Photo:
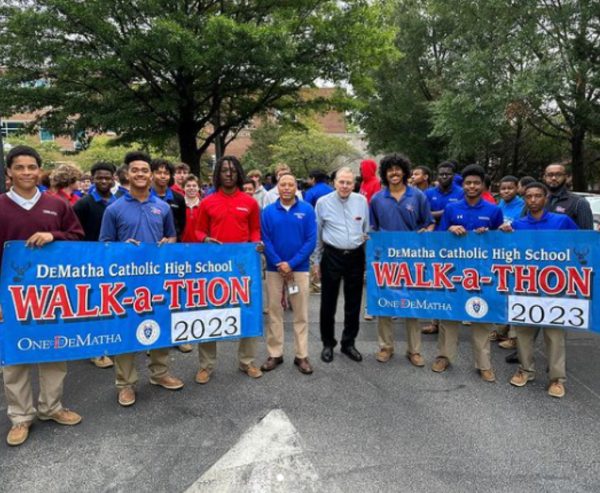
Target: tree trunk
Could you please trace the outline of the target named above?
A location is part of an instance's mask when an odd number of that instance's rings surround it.
[[[180,125],[178,132],[178,137],[180,156],[181,160],[190,166],[192,175],[199,177],[200,175],[200,156],[198,149],[196,138],[196,131],[192,125]]]
[[[584,149],[585,131],[581,128],[575,128],[573,131],[573,135],[571,139],[571,167],[573,183],[573,189],[576,191],[587,191],[587,187],[584,163]]]
[[[512,161],[511,168],[512,175],[518,176],[519,165],[520,155],[520,150],[522,138],[523,125],[521,117],[517,117],[517,122],[515,138],[513,149]]]

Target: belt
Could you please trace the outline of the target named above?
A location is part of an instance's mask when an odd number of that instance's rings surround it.
[[[362,245],[354,249],[340,249],[332,246],[328,244],[324,243],[324,248],[327,249],[331,250],[337,253],[344,255],[350,255],[358,253],[362,251],[363,251],[363,249]]]

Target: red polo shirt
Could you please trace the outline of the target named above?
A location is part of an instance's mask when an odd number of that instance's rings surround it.
[[[196,241],[201,242],[208,236],[224,243],[260,242],[261,238],[260,233],[260,213],[257,200],[238,190],[231,195],[225,194],[221,189],[201,201],[199,212],[194,225]]]

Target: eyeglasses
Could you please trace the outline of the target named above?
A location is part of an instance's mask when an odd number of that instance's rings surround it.
[[[567,174],[560,172],[556,172],[558,173],[546,173],[545,172],[544,177],[549,178],[560,178],[565,176]]]

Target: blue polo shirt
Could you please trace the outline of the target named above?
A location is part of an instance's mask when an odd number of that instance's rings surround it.
[[[512,228],[515,230],[575,230],[579,229],[576,223],[567,215],[549,212],[545,211],[539,220],[534,218],[529,214],[512,222]]]
[[[521,217],[525,204],[524,200],[520,196],[515,196],[511,201],[507,203],[503,200],[500,201],[498,205],[502,211],[505,222],[512,222],[517,219]]]
[[[176,237],[173,217],[169,205],[154,195],[150,195],[146,201],[141,202],[127,193],[106,208],[102,221],[99,241],[118,241],[122,242],[131,239],[146,243],[158,243],[163,237]]]
[[[464,193],[462,188],[454,184],[447,193],[443,193],[438,186],[428,189],[424,192],[429,202],[431,211],[436,212],[442,210],[444,210],[449,203],[456,203],[464,198]]]
[[[481,199],[472,207],[464,199],[458,202],[449,204],[445,209],[439,225],[439,231],[445,231],[455,225],[462,225],[467,231],[471,231],[483,227],[493,230],[499,229],[503,222],[503,216],[502,212],[498,206]]]
[[[393,197],[388,188],[385,188],[373,196],[369,205],[370,213],[370,225],[372,230],[377,231],[416,231],[431,225],[435,222],[431,214],[429,204],[425,195],[419,190],[413,187],[408,186],[403,196],[398,201]]]
[[[283,207],[278,198],[276,202],[264,208],[261,215],[261,237],[264,244],[268,271],[277,271],[277,264],[283,261],[287,261],[293,271],[304,272],[309,271],[309,259],[316,246],[317,230],[316,218],[314,210],[306,201],[298,200],[287,210]]]
[[[320,182],[311,187],[304,195],[304,200],[312,205],[314,208],[318,199],[323,196],[328,194],[334,191],[333,187],[324,182]]]

